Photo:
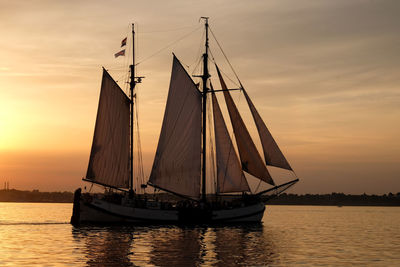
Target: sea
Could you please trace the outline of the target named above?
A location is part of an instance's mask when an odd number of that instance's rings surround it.
[[[400,207],[277,206],[267,206],[262,222],[258,224],[234,225],[165,226],[142,225],[138,226],[96,226],[74,227],[69,224],[73,204],[37,203],[0,203],[0,266],[182,266],[400,266]]]

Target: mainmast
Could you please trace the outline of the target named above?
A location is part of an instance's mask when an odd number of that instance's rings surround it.
[[[206,202],[206,117],[207,119],[206,112],[207,94],[208,90],[207,86],[207,82],[210,76],[208,69],[208,51],[209,47],[208,40],[208,17],[200,17],[205,20],[205,29],[206,33],[205,44],[205,52],[203,55],[203,73],[202,77],[203,85],[203,95],[202,93],[203,100],[202,117],[203,115],[202,128],[202,142],[203,146],[202,157],[202,202]]]

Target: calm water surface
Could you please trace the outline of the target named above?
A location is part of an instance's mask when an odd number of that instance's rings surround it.
[[[188,227],[184,228],[175,226],[97,227],[92,226],[76,228],[68,224],[73,204],[0,203],[0,266],[226,266],[350,266],[400,266],[400,207],[344,207],[306,206],[268,206],[262,224],[236,226]]]

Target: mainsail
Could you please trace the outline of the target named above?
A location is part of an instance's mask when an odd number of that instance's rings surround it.
[[[247,181],[241,168],[240,163],[231,140],[216,97],[214,93],[212,93],[213,111],[216,149],[217,169],[217,193],[237,192],[250,191]]]
[[[274,182],[265,165],[245,125],[233,100],[217,66],[217,70],[221,85],[224,95],[230,117],[234,132],[239,152],[243,170],[264,181],[274,186]]]
[[[88,168],[87,170],[86,179],[102,184],[120,188],[128,188],[130,175],[129,152],[129,141],[130,131],[129,127],[130,109],[130,100],[104,68],[103,73],[99,103],[93,140]]]
[[[278,146],[265,124],[252,102],[247,93],[243,88],[244,94],[254,119],[261,141],[263,149],[266,164],[269,165],[289,170],[293,170],[292,169],[288,162],[281,151]]]
[[[201,154],[201,136],[202,100],[200,92],[181,64],[178,59],[174,55],[168,98],[158,145],[152,169],[149,180],[150,184],[165,190],[168,190],[178,194],[198,198],[200,194]]]

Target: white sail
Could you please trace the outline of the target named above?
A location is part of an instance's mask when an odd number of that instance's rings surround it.
[[[260,137],[263,149],[266,164],[269,165],[289,170],[293,170],[292,169],[288,162],[281,151],[278,146],[265,124],[252,102],[245,90],[243,90],[245,96],[252,114]]]
[[[130,131],[129,127],[130,111],[130,100],[104,68],[103,73],[99,103],[93,140],[88,168],[87,170],[86,179],[106,185],[122,188],[129,188],[130,168],[129,160],[130,156],[129,149],[129,142]]]
[[[230,117],[234,132],[239,152],[243,170],[264,181],[270,184],[274,185],[274,182],[265,165],[245,125],[233,100],[230,94],[219,70],[217,66],[217,70],[221,85],[224,95]]]
[[[240,163],[231,140],[216,97],[214,93],[212,93],[213,111],[215,138],[216,148],[217,170],[217,192],[220,193],[237,192],[250,191],[247,181],[241,168]]]
[[[149,181],[151,184],[166,190],[191,197],[198,198],[200,194],[201,156],[201,136],[202,100],[200,92],[176,57],[174,55],[168,98],[158,145]]]

